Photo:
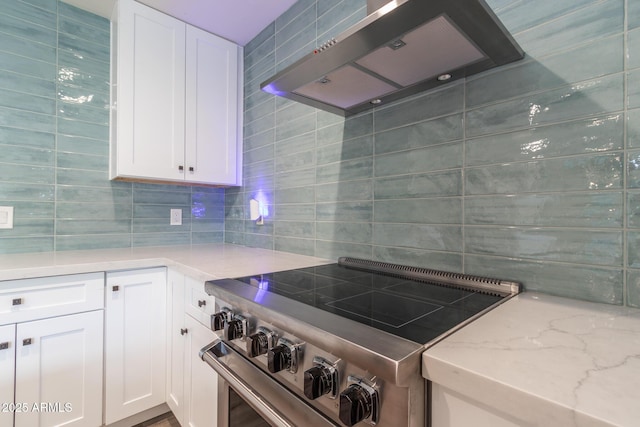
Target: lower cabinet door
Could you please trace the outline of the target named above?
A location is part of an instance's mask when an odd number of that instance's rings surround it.
[[[170,322],[167,354],[168,358],[167,389],[167,403],[176,418],[182,426],[186,425],[184,418],[185,409],[184,390],[184,377],[186,346],[189,332],[185,325],[184,285],[185,279],[184,275],[174,270],[169,269],[167,277],[168,279],[168,313],[170,318]]]
[[[22,323],[16,326],[15,401],[16,406],[15,419],[15,427],[47,427],[51,426],[80,427],[94,427],[102,424],[103,356],[103,310],[89,312]]]
[[[212,368],[199,358],[199,349],[219,338],[213,331],[187,315],[185,319],[185,324],[188,331],[188,337],[187,354],[185,358],[185,400],[187,404],[185,417],[187,426],[194,427],[216,427],[217,421],[217,375]]]
[[[166,268],[155,268],[107,273],[107,282],[105,304],[105,343],[106,347],[105,374],[105,420],[107,425],[147,410],[166,402],[167,319],[166,304],[167,275]]]
[[[15,354],[15,324],[0,326],[0,406],[0,426],[11,426],[13,423],[14,402]]]

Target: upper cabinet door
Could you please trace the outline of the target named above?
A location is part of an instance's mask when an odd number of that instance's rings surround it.
[[[239,184],[238,171],[238,161],[241,155],[238,150],[241,133],[239,122],[242,94],[239,90],[239,75],[241,56],[239,47],[233,43],[194,27],[187,26],[186,39],[186,134],[187,181],[234,185]]]
[[[111,34],[118,40],[111,46],[116,48],[111,59],[116,63],[117,74],[112,88],[116,93],[117,122],[113,123],[117,137],[116,145],[112,142],[112,153],[112,177],[140,177],[163,180],[185,180],[184,148],[185,52],[185,23],[131,0],[119,0],[117,19]]]
[[[111,38],[111,105],[110,178],[122,180],[191,183],[210,185],[241,185],[242,155],[242,133],[243,65],[242,48],[233,43],[189,25],[132,0],[118,0],[112,21]]]

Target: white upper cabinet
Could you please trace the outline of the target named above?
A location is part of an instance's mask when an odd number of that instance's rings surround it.
[[[238,127],[240,98],[238,91],[240,74],[238,48],[235,44],[194,27],[187,26],[186,31],[186,116],[186,155],[187,175],[189,180],[200,182],[209,182],[232,185],[239,183],[237,177],[239,168],[238,137],[241,131]]]
[[[221,185],[240,185],[242,141],[241,117],[242,81],[242,47],[191,26],[132,0],[119,0],[112,16],[111,114],[110,179],[117,179]]]

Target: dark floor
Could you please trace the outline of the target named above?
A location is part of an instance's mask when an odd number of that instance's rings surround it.
[[[144,422],[133,427],[180,427],[180,425],[176,419],[170,411],[168,413],[161,415],[150,420]]]

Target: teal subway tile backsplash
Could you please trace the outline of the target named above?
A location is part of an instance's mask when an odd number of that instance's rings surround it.
[[[526,289],[586,300],[640,307],[640,116],[640,2],[624,0],[537,1],[489,0],[488,4],[526,51],[526,59],[352,117],[344,118],[263,93],[258,84],[366,15],[366,0],[300,0],[245,47],[244,187],[223,189],[114,182],[108,181],[109,21],[57,0],[7,0],[0,13],[0,203],[15,207],[15,230],[0,233],[0,253],[9,253],[218,242],[226,242],[332,258],[347,255],[523,281]],[[261,196],[269,210],[264,227],[249,220],[248,199]],[[183,226],[168,226],[169,208],[183,209]]]
[[[11,237],[3,238],[2,244],[0,246],[0,254],[26,253],[33,252],[48,252],[54,249],[53,237],[49,236],[42,237],[38,236],[29,236],[25,237]],[[17,221],[15,217],[13,221]]]
[[[640,69],[636,69],[636,70],[629,72],[627,76],[628,94],[628,108],[636,108],[640,107]]]
[[[419,148],[431,145],[457,140],[463,139],[463,117],[461,113],[425,121],[387,131],[375,133],[375,150],[376,154],[382,154],[402,150]]]
[[[464,236],[465,250],[471,254],[511,257],[526,260],[539,260],[608,266],[622,266],[622,231],[609,231],[595,230],[585,233],[581,230],[550,228],[482,227],[466,227]]]
[[[628,57],[627,62],[629,69],[640,67],[640,28],[627,32],[627,53]]]
[[[416,173],[435,170],[454,169],[462,167],[463,142],[459,141],[455,142],[435,145],[424,148],[387,154],[376,156],[374,172],[374,176],[379,177],[395,175],[401,175],[409,173]]]
[[[625,0],[608,0],[606,1],[592,1],[590,6],[582,8],[547,21],[528,30],[515,34],[517,41],[527,54],[532,57],[537,57],[563,50],[610,35],[622,33],[624,25],[624,12]],[[518,13],[527,20],[526,12],[522,9],[526,2],[513,6],[518,8]]]
[[[464,85],[459,82],[454,82],[452,84],[434,92],[430,92],[426,94],[420,94],[406,100],[401,101],[391,106],[383,107],[376,111],[375,116],[375,131],[377,132],[422,121],[428,119],[452,114],[463,110],[464,94]]]
[[[539,58],[530,58],[470,79],[467,85],[466,94],[466,104],[467,108],[517,97],[528,93],[539,92],[565,86],[567,82],[577,82],[623,71],[623,38],[621,33],[613,36],[596,40],[585,45],[581,45],[574,49]],[[601,52],[599,61],[594,61],[591,55],[593,51]]]
[[[374,182],[374,199],[380,199],[412,198],[446,196],[456,196],[462,194],[462,180],[461,171],[455,171],[434,172],[430,173],[406,175],[376,179]]]
[[[597,153],[614,150],[622,150],[624,146],[624,125],[623,114],[619,113],[536,127],[530,127],[524,130],[469,139],[465,143],[465,161],[467,166],[474,166],[540,159],[581,154]]]
[[[489,196],[465,197],[464,222],[469,225],[493,225],[565,227],[604,228],[621,228],[623,224],[623,192],[580,192],[572,193],[568,192],[541,194],[495,195]]]
[[[565,297],[619,305],[624,303],[623,270],[620,269],[559,262],[548,262],[528,260],[511,257],[496,257],[472,255],[465,255],[465,264],[468,269],[480,275],[490,276],[497,271],[503,272],[502,276],[527,284],[527,290],[542,292]]]
[[[563,158],[554,158],[521,163],[503,164],[505,165],[469,168],[465,177],[465,190],[467,195],[528,193],[556,191],[614,190],[622,188],[623,174],[623,163],[621,154],[605,154],[589,156],[578,156]]]
[[[458,197],[440,197],[435,198],[394,199],[388,200],[377,200],[374,205],[374,220],[378,223],[392,222],[405,223],[414,223],[418,224],[422,223],[439,224],[459,224],[462,220],[462,199]]]
[[[524,4],[516,4],[504,6],[498,6],[505,8],[500,13],[500,18],[509,31],[516,33],[535,26],[539,25],[567,14],[593,3],[598,0],[576,0],[568,1],[546,0],[539,0],[535,2],[524,2]],[[502,2],[495,0],[489,3],[495,8],[494,4]]]
[[[0,230],[0,253],[36,252],[220,242],[224,240],[224,189],[163,185],[137,184],[108,181],[109,135],[110,25],[108,20],[57,0],[6,0],[0,12],[0,163],[0,203],[14,207],[14,230]],[[172,207],[183,210],[183,226],[169,226],[169,211]]]
[[[533,125],[540,125],[574,119],[587,116],[622,110],[623,102],[624,79],[622,74],[615,74],[592,80],[573,84],[560,88],[474,109],[467,112],[466,117],[467,136],[477,136],[485,134],[503,132],[531,127]]]
[[[640,117],[640,2],[620,0],[537,1],[489,0],[488,4],[527,53],[525,59],[347,118],[267,95],[259,89],[259,83],[308,51],[293,52],[284,59],[282,50],[293,37],[308,40],[314,17],[317,41],[329,39],[355,20],[365,16],[366,0],[301,0],[245,47],[245,120],[261,124],[260,133],[245,137],[245,165],[251,172],[243,188],[226,191],[225,241],[326,257],[353,256],[522,281],[526,289],[586,300],[640,307],[640,241],[635,232],[640,225]],[[261,229],[248,219],[248,200],[262,190],[269,196],[270,214],[265,221],[274,225],[273,229]],[[274,118],[272,128],[265,128],[260,116]],[[270,156],[257,156],[260,147],[269,147]]]

